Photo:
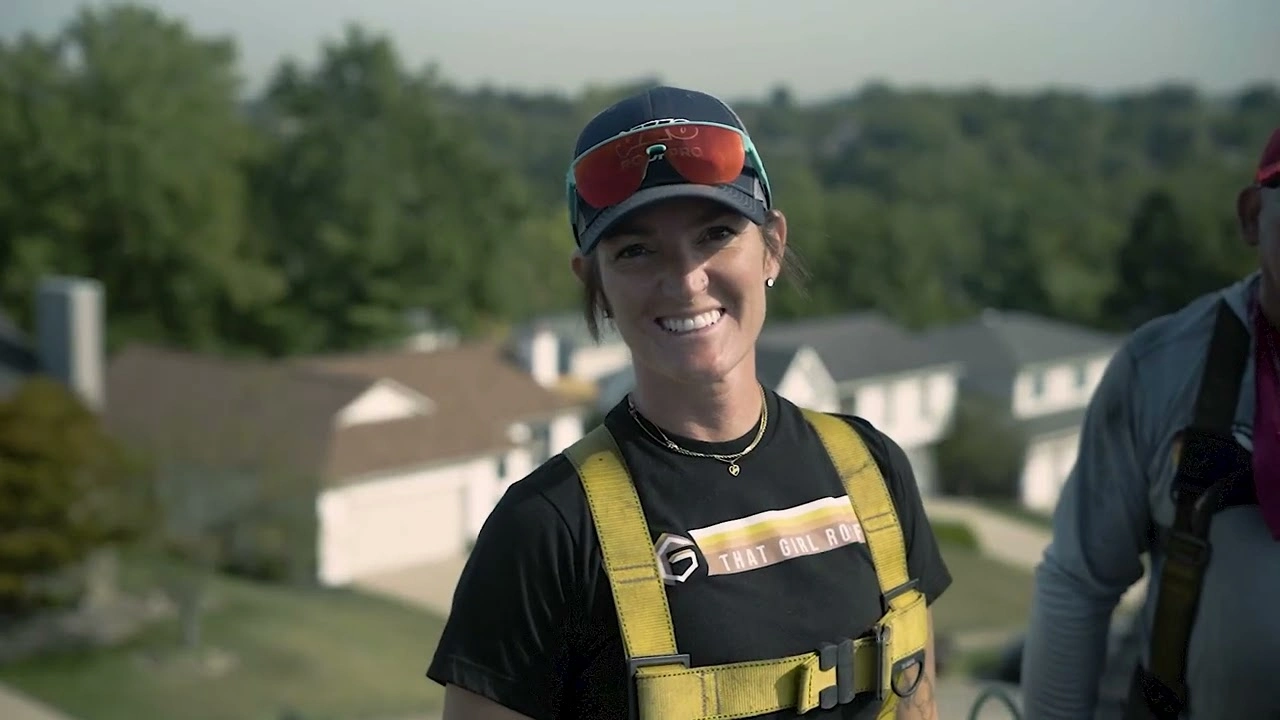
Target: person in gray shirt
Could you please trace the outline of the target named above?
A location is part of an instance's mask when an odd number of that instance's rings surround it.
[[[1151,321],[1136,330],[1117,351],[1091,400],[1084,420],[1077,461],[1065,484],[1055,512],[1053,539],[1035,573],[1033,604],[1021,671],[1024,712],[1028,720],[1158,717],[1154,714],[1125,714],[1129,680],[1137,663],[1149,668],[1162,569],[1171,563],[1163,541],[1175,519],[1174,483],[1182,440],[1197,417],[1201,386],[1233,388],[1217,392],[1219,406],[1226,406],[1221,437],[1243,456],[1243,468],[1232,475],[1252,500],[1226,504],[1213,515],[1206,537],[1211,549],[1195,609],[1185,613],[1191,628],[1182,675],[1181,711],[1170,716],[1199,720],[1280,718],[1280,540],[1280,510],[1273,499],[1280,491],[1280,426],[1271,424],[1280,413],[1273,334],[1280,325],[1280,131],[1274,131],[1252,183],[1239,193],[1237,208],[1243,235],[1258,254],[1259,270],[1231,286],[1198,298],[1180,310]],[[1152,574],[1147,597],[1131,628],[1128,662],[1106,657],[1109,623],[1121,595],[1143,575],[1143,555],[1149,556]],[[1210,338],[1220,345],[1227,324],[1238,328],[1239,363],[1222,379],[1221,364],[1211,364]],[[1113,685],[1125,685],[1123,693],[1106,690]],[[1102,676],[1123,672],[1123,680]],[[1162,638],[1171,624],[1160,623]]]

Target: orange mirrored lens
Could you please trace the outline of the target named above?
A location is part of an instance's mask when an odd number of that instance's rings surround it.
[[[722,184],[731,182],[742,173],[746,157],[742,135],[732,129],[689,123],[651,128],[621,137],[590,152],[575,165],[574,178],[579,196],[592,207],[603,208],[618,204],[635,192],[642,184],[651,158],[659,155],[687,181],[699,184]]]

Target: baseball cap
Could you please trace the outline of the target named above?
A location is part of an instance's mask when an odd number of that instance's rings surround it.
[[[689,182],[664,160],[651,161],[639,189],[618,204],[599,208],[593,207],[583,200],[574,187],[569,191],[570,220],[578,246],[583,254],[591,253],[602,236],[626,215],[661,201],[674,198],[700,198],[717,202],[759,224],[764,224],[771,205],[770,194],[762,163],[754,156],[737,178],[727,184],[707,185]],[[599,113],[580,132],[574,150],[574,160],[602,143],[647,125],[667,121],[716,124],[741,131],[745,143],[751,147],[745,126],[737,114],[727,103],[707,93],[668,86],[657,86],[627,97]]]
[[[1258,169],[1254,180],[1261,185],[1274,185],[1280,182],[1280,128],[1276,128],[1272,133],[1259,161]]]

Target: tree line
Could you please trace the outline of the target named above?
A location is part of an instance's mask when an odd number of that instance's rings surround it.
[[[396,342],[422,311],[471,335],[496,333],[535,314],[576,307],[579,291],[567,263],[572,246],[562,194],[575,132],[599,108],[645,84],[591,88],[572,96],[455,87],[433,69],[408,69],[389,40],[353,25],[325,45],[316,65],[282,61],[260,93],[246,94],[231,39],[196,35],[181,22],[152,10],[127,5],[84,10],[52,37],[25,36],[0,47],[0,301],[19,324],[28,323],[34,285],[44,273],[84,274],[102,279],[107,290],[110,344],[141,340],[198,350],[273,356],[366,348]],[[1125,329],[1248,272],[1254,261],[1235,229],[1234,195],[1249,176],[1267,135],[1280,119],[1280,88],[1267,84],[1212,98],[1179,84],[1106,97],[1064,92],[1005,94],[983,89],[911,92],[873,84],[827,102],[798,103],[785,88],[735,103],[766,160],[780,208],[789,216],[791,245],[811,271],[806,288],[782,287],[770,312],[787,318],[877,307],[912,328],[959,319],[986,307],[1018,308],[1105,329]]]

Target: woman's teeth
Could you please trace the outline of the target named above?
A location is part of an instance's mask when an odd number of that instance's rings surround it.
[[[663,329],[673,333],[684,333],[705,328],[716,324],[723,317],[724,311],[718,309],[691,317],[683,318],[659,318],[658,323]]]

